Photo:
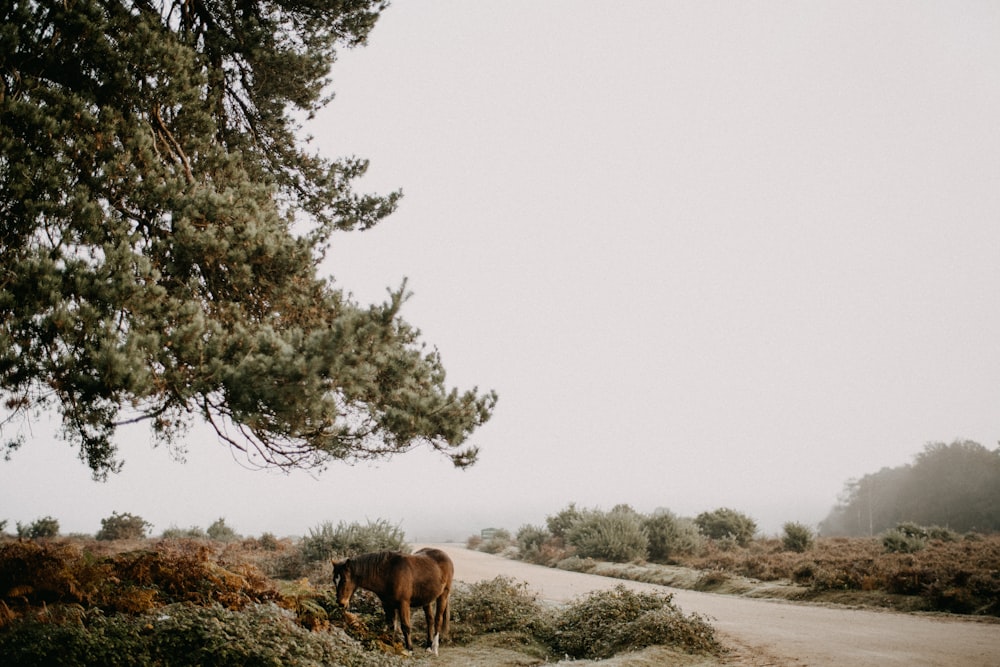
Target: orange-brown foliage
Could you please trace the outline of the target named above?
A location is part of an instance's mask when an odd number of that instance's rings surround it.
[[[14,617],[17,613],[51,604],[73,604],[88,608],[95,607],[107,612],[141,613],[169,603],[186,602],[201,605],[216,603],[230,609],[240,609],[250,603],[281,599],[271,582],[252,563],[221,563],[207,544],[181,541],[157,544],[154,549],[133,550],[108,554],[71,542],[0,542],[0,625]]]
[[[926,598],[929,608],[953,612],[1000,615],[1000,534],[953,541],[932,541],[923,549],[914,553],[886,553],[879,538],[819,538],[813,549],[804,553],[784,551],[779,540],[760,540],[743,549],[719,550],[712,547],[702,556],[683,559],[681,564],[700,569],[721,571],[767,581],[787,579],[819,591],[876,591]]]

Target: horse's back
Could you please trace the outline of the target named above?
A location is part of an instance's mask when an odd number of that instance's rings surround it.
[[[442,581],[446,586],[450,588],[454,572],[454,565],[448,554],[439,549],[431,547],[426,547],[417,551],[414,555],[426,557],[434,561],[441,570],[442,577]]]
[[[451,559],[441,550],[430,548],[426,548],[415,552],[409,560],[412,577],[411,582],[411,602],[416,606],[422,606],[429,603],[450,591],[454,569]]]

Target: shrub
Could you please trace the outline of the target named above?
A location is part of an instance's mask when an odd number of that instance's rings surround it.
[[[555,567],[558,569],[574,572],[589,573],[593,571],[597,565],[595,561],[589,558],[582,558],[577,555],[573,555],[556,562]]]
[[[583,512],[566,533],[566,541],[576,548],[577,555],[586,558],[591,558],[616,562],[626,562],[646,558],[648,546],[648,539],[643,529],[642,517],[628,507],[618,507],[609,512],[595,510]]]
[[[587,597],[572,603],[559,613],[553,623],[548,641],[557,655],[567,655],[573,658],[604,659],[622,651],[631,651],[658,644],[674,646],[692,652],[719,653],[720,647],[714,635],[714,630],[703,617],[696,615],[685,616],[672,602],[670,594],[636,593],[620,585],[612,590],[592,593]]]
[[[167,540],[174,539],[206,539],[209,537],[201,527],[194,526],[184,529],[175,526],[171,526],[163,531],[162,538]]]
[[[542,549],[545,544],[552,537],[546,529],[538,526],[524,525],[519,528],[516,537],[517,545],[522,559],[537,562],[541,559]]]
[[[233,528],[227,525],[224,518],[221,517],[212,523],[206,531],[207,536],[211,539],[224,542],[234,541],[240,539],[240,537]]]
[[[56,664],[69,666],[106,665],[110,667],[140,665],[168,665],[183,667],[209,664],[224,667],[279,665],[300,666],[330,664],[358,667],[405,664],[404,659],[366,651],[337,628],[314,633],[296,624],[291,614],[271,604],[256,604],[239,613],[218,606],[200,607],[179,604],[162,608],[151,614],[105,616],[98,611],[89,612],[74,622],[57,624],[39,619],[22,619],[0,634],[0,652],[7,663],[27,667],[40,667]]]
[[[328,521],[309,531],[309,536],[303,538],[301,548],[303,558],[307,561],[324,561],[336,557],[347,557],[364,553],[384,550],[409,551],[409,547],[405,542],[403,531],[397,526],[382,519],[362,525],[356,522],[348,524],[341,522],[335,527]]]
[[[109,573],[92,562],[81,563],[80,552],[75,545],[56,541],[48,542],[21,541],[0,543],[0,610],[7,606],[13,610],[28,605],[38,606],[62,602],[79,602],[88,600],[102,581],[108,578]]]
[[[183,544],[181,549],[160,547],[155,551],[130,551],[99,558],[72,543],[50,542],[13,542],[0,545],[0,601],[13,610],[59,603],[95,607],[107,612],[141,613],[163,604],[183,602],[207,605],[217,603],[236,610],[254,602],[264,602],[278,598],[269,581],[253,566],[224,564],[210,559],[210,549]]]
[[[897,527],[883,533],[882,541],[885,551],[889,553],[915,553],[925,548],[927,544],[928,534],[924,528],[912,523],[906,522],[897,525]]]
[[[257,553],[253,559],[254,564],[270,577],[283,580],[295,580],[311,576],[324,576],[328,574],[326,566],[330,563],[307,562],[302,554],[301,543],[294,543],[289,539],[275,540],[273,543],[262,538],[257,543],[256,549]],[[323,565],[322,569],[316,566]]]
[[[812,548],[814,541],[814,536],[812,530],[803,524],[794,522],[786,522],[783,527],[784,534],[782,540],[783,547],[787,551],[802,553]]]
[[[495,554],[499,553],[513,544],[513,539],[509,531],[505,529],[493,529],[490,537],[484,541],[478,546],[478,550],[486,553]]]
[[[268,551],[278,551],[280,544],[277,538],[273,533],[265,532],[257,540],[257,544],[259,548]]]
[[[520,630],[532,633],[545,632],[545,618],[536,594],[529,590],[527,584],[508,577],[499,576],[494,579],[470,584],[460,584],[453,590],[450,601],[452,638],[458,641],[464,641],[480,634]]]
[[[939,540],[945,542],[954,542],[959,539],[959,535],[954,531],[946,527],[934,526],[926,528],[928,538],[934,540]]]
[[[38,539],[41,538],[50,538],[58,536],[59,532],[59,521],[49,515],[38,519],[26,526],[18,522],[17,527],[18,536],[22,538]]]
[[[140,517],[127,512],[120,514],[113,512],[111,516],[101,520],[101,528],[96,535],[96,539],[104,541],[134,539],[142,539],[146,536],[147,531],[153,526]]]
[[[669,562],[673,556],[682,554],[689,555],[700,553],[704,546],[704,540],[697,527],[692,520],[679,517],[668,510],[660,510],[643,520],[643,527],[648,539],[648,556],[650,560],[658,562]]]
[[[720,508],[713,511],[700,513],[694,520],[703,534],[715,540],[733,539],[739,546],[746,546],[752,540],[757,528],[755,521],[748,516],[735,510],[727,508]]]
[[[567,533],[576,521],[582,518],[582,513],[576,509],[575,503],[570,503],[568,506],[555,515],[550,516],[546,518],[546,524],[549,531],[554,537],[561,538],[565,538]]]

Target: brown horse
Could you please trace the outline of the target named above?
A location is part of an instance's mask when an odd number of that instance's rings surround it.
[[[448,620],[448,604],[454,569],[451,559],[440,549],[424,548],[411,555],[387,551],[365,554],[334,563],[333,578],[337,588],[337,602],[346,609],[356,588],[360,587],[374,592],[382,603],[390,633],[395,633],[397,611],[402,630],[406,650],[413,650],[410,638],[411,622],[411,607],[423,607],[427,621],[428,649],[437,655],[441,634],[447,632]],[[436,602],[436,608],[432,618],[431,605]]]

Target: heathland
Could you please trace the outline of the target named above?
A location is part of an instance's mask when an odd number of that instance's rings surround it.
[[[120,664],[126,655],[130,664],[333,664],[356,665],[411,664],[423,655],[405,656],[397,637],[386,631],[377,599],[365,593],[357,594],[350,614],[336,606],[330,574],[331,558],[385,548],[408,550],[403,534],[389,522],[322,524],[302,538],[240,537],[220,520],[208,530],[171,531],[159,538],[121,535],[115,531],[146,526],[136,517],[115,514],[96,537],[8,536],[0,543],[0,651],[22,665],[49,664],[56,650],[63,665]],[[663,512],[645,517],[622,505],[608,512],[569,507],[550,517],[545,527],[524,526],[514,535],[499,529],[470,539],[468,546],[549,566],[687,588],[750,596],[994,617],[1000,616],[1000,535],[959,534],[907,524],[872,538],[818,538],[794,523],[786,525],[783,538],[740,535],[746,516],[723,509],[688,520]],[[599,660],[656,646],[674,656],[685,655],[698,664],[715,664],[726,651],[709,619],[678,609],[669,593],[653,594],[618,588],[594,593],[567,604],[551,605],[520,581],[499,577],[457,585],[453,594],[451,632],[442,650],[509,647],[531,664],[565,658]],[[642,554],[629,553],[624,545],[636,548],[634,526],[646,537]],[[729,532],[712,537],[713,522],[733,521]],[[19,532],[53,528],[41,520]],[[416,637],[422,615],[415,614]]]

